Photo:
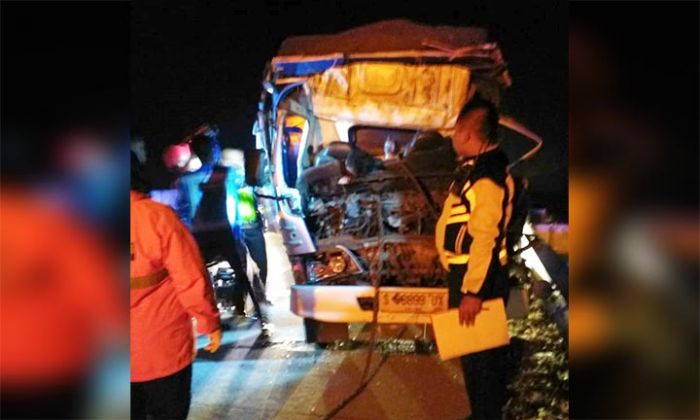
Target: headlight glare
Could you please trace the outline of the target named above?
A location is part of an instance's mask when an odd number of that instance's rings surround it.
[[[344,272],[347,266],[345,259],[342,255],[334,255],[329,261],[328,265],[333,273],[338,274]]]

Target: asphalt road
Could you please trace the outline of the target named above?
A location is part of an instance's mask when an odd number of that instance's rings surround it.
[[[287,419],[302,420],[323,418],[357,389],[361,381],[370,347],[359,341],[324,349],[305,343],[302,320],[289,312],[289,287],[292,281],[291,271],[278,235],[267,233],[269,270],[268,297],[272,302],[271,318],[275,327],[269,340],[261,339],[259,325],[253,321],[241,321],[225,331],[221,349],[215,354],[211,355],[200,350],[193,371],[193,394],[189,419]],[[373,351],[369,373],[381,366],[365,390],[337,414],[333,419],[464,419],[469,411],[462,375],[457,361],[442,362],[428,351],[414,351],[413,340],[394,341]],[[368,328],[353,325],[351,336],[366,337]],[[404,331],[403,338],[419,337],[422,330],[418,328]],[[388,337],[398,333],[399,329],[385,326],[381,333]],[[201,349],[206,343],[206,338],[200,337],[198,344]]]

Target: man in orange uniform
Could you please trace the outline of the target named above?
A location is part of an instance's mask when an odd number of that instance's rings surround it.
[[[3,418],[84,418],[90,400],[89,385],[106,344],[119,348],[126,319],[118,276],[119,267],[102,238],[78,219],[73,210],[58,204],[55,198],[46,196],[26,186],[6,186],[3,181],[0,203],[2,222],[0,229],[0,332],[0,382],[2,386],[0,411]]]
[[[139,175],[138,162],[132,157],[132,189],[130,198],[131,220],[131,392],[132,418],[185,419],[189,411],[192,365],[195,351],[191,318],[195,318],[198,333],[209,335],[210,343],[204,348],[213,353],[219,348],[221,340],[219,313],[214,300],[213,290],[197,246],[191,235],[172,209],[149,199],[145,193],[144,183]]]

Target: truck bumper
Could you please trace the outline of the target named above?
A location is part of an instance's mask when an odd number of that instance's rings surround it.
[[[341,323],[365,323],[372,322],[373,316],[373,305],[374,290],[372,286],[331,286],[309,285],[294,285],[291,289],[291,311],[298,316],[324,322]],[[431,314],[447,310],[448,288],[381,287],[380,287],[378,323],[431,324]],[[390,299],[396,293],[414,296],[425,296],[438,304],[427,305],[406,305],[403,309],[396,302],[389,304],[382,304],[382,300]]]

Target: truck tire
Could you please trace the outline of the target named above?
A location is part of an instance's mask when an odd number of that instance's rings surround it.
[[[303,320],[304,324],[306,343],[317,343],[318,326],[318,322],[316,320],[309,318],[304,318]]]
[[[348,323],[332,323],[319,321],[309,318],[304,318],[304,322],[306,341],[308,343],[314,343],[322,347],[332,343],[338,340],[345,340],[349,339],[348,327]]]

